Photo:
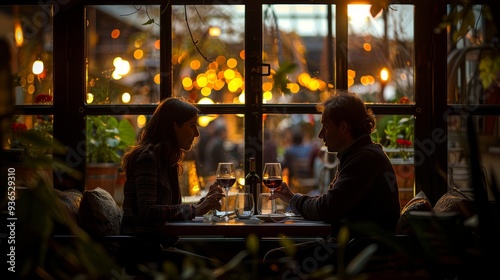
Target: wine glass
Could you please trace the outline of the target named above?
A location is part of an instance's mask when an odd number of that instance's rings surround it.
[[[240,219],[248,219],[252,217],[254,212],[254,199],[252,194],[250,193],[239,193],[236,195],[235,210],[236,216]]]
[[[257,207],[257,211],[258,215],[266,215],[271,214],[272,206],[272,200],[269,199],[270,195],[270,193],[260,193],[258,199]]]
[[[225,214],[224,214],[226,221],[228,220],[229,210],[228,199],[229,201],[229,189],[233,186],[236,181],[235,172],[235,167],[233,163],[218,163],[218,165],[216,173],[216,179],[218,184],[225,189],[225,193],[226,199],[224,199],[225,203]]]
[[[276,188],[281,185],[282,181],[282,173],[281,164],[279,163],[266,163],[264,167],[262,179],[263,182],[270,190],[271,195],[273,195]],[[274,199],[272,201],[272,207],[271,214],[275,214],[276,212],[276,203]]]

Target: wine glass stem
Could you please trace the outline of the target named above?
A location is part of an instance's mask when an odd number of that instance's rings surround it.
[[[225,209],[226,219],[228,218],[229,210],[228,203],[229,197],[228,193],[229,191],[226,187],[225,192],[226,197],[225,202]]]
[[[276,214],[276,203],[275,199],[272,199],[271,204],[272,208],[271,210],[271,214]],[[273,192],[275,191],[271,190],[271,196],[275,193]]]

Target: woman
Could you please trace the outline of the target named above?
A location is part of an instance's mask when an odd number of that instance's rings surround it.
[[[223,195],[222,188],[215,183],[210,186],[208,194],[196,204],[182,204],[178,176],[182,171],[182,158],[184,153],[192,148],[194,138],[199,136],[197,125],[199,108],[182,98],[172,97],[164,100],[159,104],[152,117],[141,133],[137,144],[124,156],[123,165],[126,175],[126,181],[124,187],[124,194],[122,228],[122,234],[146,237],[153,244],[161,244],[164,249],[174,246],[178,237],[169,235],[163,231],[163,225],[169,221],[191,220],[196,216],[202,215],[213,209],[221,209],[220,201]]]

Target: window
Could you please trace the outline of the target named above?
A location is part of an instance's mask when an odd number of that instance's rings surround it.
[[[380,124],[399,124],[410,130],[414,141],[407,147],[397,146],[398,151],[413,153],[415,178],[413,191],[423,189],[432,200],[438,198],[448,187],[445,174],[459,142],[457,133],[464,130],[462,112],[474,115],[481,136],[489,141],[485,151],[496,151],[495,144],[498,139],[498,99],[486,91],[470,94],[471,90],[482,86],[478,79],[481,58],[490,57],[494,62],[492,50],[471,51],[489,41],[487,23],[482,16],[477,27],[481,31],[465,40],[452,41],[454,26],[447,32],[434,33],[444,14],[453,13],[453,7],[438,3],[415,3],[411,1],[399,1],[375,15],[369,14],[369,6],[341,1],[296,2],[269,1],[264,4],[248,1],[222,5],[216,0],[197,5],[177,1],[174,5],[153,1],[139,6],[130,1],[116,1],[107,5],[96,4],[61,6],[40,5],[34,1],[29,5],[20,5],[7,1],[0,6],[0,18],[6,28],[1,31],[13,55],[11,72],[20,78],[15,80],[15,103],[20,112],[16,121],[34,129],[39,116],[50,116],[54,138],[61,142],[68,152],[57,156],[69,167],[85,173],[87,155],[85,130],[89,116],[114,116],[118,120],[128,120],[137,135],[140,122],[146,122],[159,100],[171,95],[187,97],[198,103],[203,113],[199,120],[200,130],[210,130],[210,126],[226,128],[227,136],[223,146],[245,174],[248,170],[248,158],[256,156],[258,173],[262,170],[269,138],[275,141],[276,161],[284,158],[286,130],[297,124],[303,135],[314,144],[319,127],[315,104],[322,101],[336,88],[351,90],[363,97],[368,107],[375,113]],[[84,180],[67,178],[68,173],[59,172],[53,184],[84,189]],[[378,126],[378,132],[382,141],[387,139],[386,127]],[[205,165],[194,164],[199,175],[206,175]],[[8,147],[13,135],[4,137],[3,144]],[[404,131],[395,129],[395,140]],[[37,98],[41,93],[52,98]],[[199,155],[186,155],[196,160]]]
[[[465,22],[460,21],[458,25],[450,29],[448,33],[450,44],[450,48],[447,54],[448,58],[447,68],[448,76],[447,101],[448,107],[447,116],[448,139],[447,143],[449,151],[448,158],[448,186],[467,190],[471,190],[470,160],[472,151],[469,143],[471,135],[468,135],[470,122],[474,128],[473,134],[478,144],[479,157],[484,181],[486,187],[491,187],[491,179],[498,176],[500,172],[493,162],[498,162],[500,149],[498,144],[500,123],[498,112],[498,106],[500,102],[500,90],[498,86],[498,70],[500,66],[500,51],[489,43],[492,39],[489,31],[492,23],[484,14],[489,12],[487,7],[476,5],[467,10],[459,5],[447,5],[447,14],[451,19],[461,12],[476,22],[472,28]],[[488,188],[488,199],[495,200],[490,188]]]
[[[86,6],[86,49],[87,53],[86,66],[86,104],[150,104],[157,103],[160,99],[159,93],[160,75],[160,56],[159,21],[160,7],[151,5],[137,6],[124,5],[112,6],[102,5],[98,6]],[[157,19],[156,23],[146,24],[150,19]]]

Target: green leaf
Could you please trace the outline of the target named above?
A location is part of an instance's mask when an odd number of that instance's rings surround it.
[[[125,119],[122,119],[118,124],[118,128],[120,140],[124,143],[129,146],[134,144],[136,140],[136,135],[135,131],[133,127],[129,121]]]
[[[348,242],[350,238],[349,230],[346,226],[342,226],[339,231],[337,238],[339,244],[344,245],[346,245]]]
[[[141,25],[149,25],[154,23],[155,22],[154,19],[150,18],[152,19],[150,19]]]
[[[246,243],[247,250],[254,255],[257,255],[259,250],[259,241],[258,237],[254,234],[250,234],[247,238]]]

